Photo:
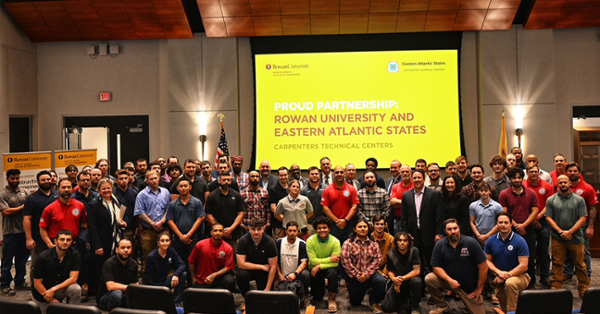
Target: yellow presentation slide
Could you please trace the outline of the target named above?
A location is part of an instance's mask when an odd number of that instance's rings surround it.
[[[460,137],[458,73],[457,50],[428,50],[424,51],[403,51],[279,54],[256,55],[255,63],[256,83],[256,169],[262,160],[269,160],[273,169],[297,163],[303,169],[319,165],[320,158],[326,156],[330,158],[333,166],[354,163],[358,169],[365,168],[365,160],[370,157],[378,158],[381,168],[387,168],[393,159],[413,166],[418,157],[443,165],[461,154]]]

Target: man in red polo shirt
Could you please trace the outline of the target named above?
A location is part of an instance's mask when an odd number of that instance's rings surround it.
[[[584,261],[587,267],[588,276],[591,280],[592,273],[591,260],[591,254],[589,248],[589,239],[593,238],[594,234],[594,227],[596,216],[596,205],[598,202],[596,191],[591,185],[583,181],[580,170],[580,166],[575,162],[570,162],[565,166],[566,173],[569,178],[572,192],[582,197],[585,201],[588,214],[586,222],[581,229],[585,236],[585,252]],[[574,268],[571,255],[567,253],[566,258],[564,263],[563,282],[567,282],[571,280],[574,272]]]
[[[551,177],[553,182],[553,186],[556,192],[557,186],[557,177],[561,175],[567,175],[566,172],[565,165],[566,167],[566,159],[564,155],[560,153],[558,153],[554,156],[553,160],[555,168],[555,170],[554,170],[549,173]]]
[[[226,242],[222,240],[223,236],[224,228],[222,224],[217,223],[211,227],[211,237],[200,241],[196,244],[188,259],[193,286],[199,288],[224,288],[234,293],[236,282],[232,272],[234,268],[234,253],[232,247]]]
[[[526,241],[530,252],[530,255],[527,272],[531,279],[529,284],[529,288],[533,287],[536,281],[535,272],[535,243],[536,239],[533,224],[539,212],[539,203],[535,192],[531,189],[523,186],[523,173],[520,167],[510,168],[507,174],[511,182],[511,187],[502,191],[499,197],[499,202],[505,211],[509,212],[513,218],[513,230],[523,237]]]
[[[345,170],[340,166],[336,166],[334,170],[334,183],[326,187],[323,192],[321,200],[324,214],[331,219],[334,224],[331,229],[331,233],[342,243],[348,238],[353,229],[359,201],[356,189],[345,181]]]
[[[551,227],[547,224],[545,216],[545,205],[548,198],[554,194],[554,188],[552,184],[540,178],[539,171],[539,167],[536,165],[529,165],[526,169],[528,178],[523,183],[522,185],[535,191],[538,201],[540,210],[533,223],[537,240],[537,260],[540,264],[540,283],[548,288],[551,288],[550,277],[550,256],[549,251],[551,231]]]
[[[391,192],[390,199],[390,203],[393,209],[393,213],[394,221],[393,226],[388,226],[390,229],[393,228],[389,233],[394,234],[401,230],[401,213],[402,197],[404,193],[414,188],[412,181],[412,171],[409,165],[405,165],[400,168],[400,174],[402,181],[394,185]]]
[[[55,239],[59,231],[64,230],[69,230],[72,234],[75,240],[79,233],[81,225],[86,222],[87,216],[84,204],[76,200],[71,198],[72,192],[72,187],[71,182],[66,178],[62,178],[58,184],[58,191],[60,195],[59,199],[49,204],[43,211],[39,224],[41,237],[50,249],[56,247],[52,240]]]

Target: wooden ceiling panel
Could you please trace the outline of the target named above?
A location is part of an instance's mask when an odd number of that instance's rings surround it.
[[[540,9],[534,8],[530,14],[529,17],[524,26],[525,29],[538,29],[553,28],[556,23],[557,22],[562,10],[559,8],[549,9],[551,8]]]
[[[282,15],[307,15],[310,13],[309,0],[280,0],[281,12]]]
[[[62,2],[56,1],[54,2],[33,2],[36,8],[46,23],[60,23],[73,22],[69,14]]]
[[[283,15],[282,18],[282,23],[283,31],[284,35],[294,35],[311,34],[311,22],[310,15]]]
[[[253,19],[256,36],[276,36],[283,35],[283,28],[282,23],[281,16],[254,16]]]
[[[221,9],[220,2],[219,0],[196,0],[198,6],[203,18],[222,17],[222,13]]]
[[[100,22],[100,17],[97,12],[91,0],[84,0],[80,1],[63,1],[62,3],[69,14],[71,18],[74,22],[81,22],[96,21]]]
[[[398,32],[422,32],[425,30],[425,26],[427,18],[427,11],[416,11],[414,12],[402,12],[398,13],[397,23],[396,30]]]
[[[483,23],[482,30],[508,30],[511,26],[518,9],[514,8],[515,9],[492,9],[488,10]]]
[[[21,23],[20,25],[25,33],[29,37],[32,42],[48,42],[57,41],[54,35],[48,26],[44,23]]]
[[[470,31],[479,30],[482,28],[483,22],[487,12],[487,10],[458,10],[458,11],[454,25],[453,30],[458,31]]]
[[[252,17],[224,17],[225,25],[229,36],[240,37],[246,37],[255,36],[255,32]]]
[[[430,12],[431,11],[446,10],[457,10],[459,6],[460,0],[431,0],[429,7]]]
[[[567,28],[582,27],[585,22],[589,12],[589,8],[584,7],[582,8],[575,7],[571,8],[563,8],[557,22],[554,26],[554,28]]]
[[[159,20],[158,19],[154,20],[142,19],[131,19],[131,24],[132,24],[138,38],[141,39],[162,39],[166,38]]]
[[[281,15],[280,5],[278,0],[250,0],[250,5],[252,13],[252,16],[268,16]]]
[[[537,0],[534,5],[534,11],[535,9],[548,8],[561,8],[566,4],[567,0]]]
[[[120,2],[106,1],[96,0],[92,0],[95,8],[98,13],[100,17],[103,21],[110,21],[114,20],[121,21],[129,20],[129,16],[128,16],[122,3]]]
[[[369,14],[368,33],[391,33],[396,31],[396,29],[398,14],[396,13],[377,13],[373,14]]]
[[[483,9],[487,10],[490,5],[491,0],[461,0],[460,3],[459,8],[460,10],[477,9]]]
[[[140,20],[157,20],[158,18],[152,2],[148,1],[128,2],[123,1],[123,5],[127,14],[131,19]]]
[[[457,14],[457,10],[447,10],[443,11],[427,11],[427,19],[425,27],[425,31],[449,31],[453,29],[455,19]]]
[[[252,16],[249,0],[220,0],[222,12],[224,17],[248,17]]]
[[[518,9],[520,5],[521,1],[522,0],[491,0],[490,4],[489,9]]]
[[[222,18],[210,18],[204,17],[202,18],[204,27],[206,31],[207,37],[226,37],[228,36],[227,31],[225,27],[224,19]]]
[[[104,24],[109,35],[111,40],[133,40],[138,39],[137,35],[130,20],[125,20],[121,21],[115,20],[105,21]]]
[[[321,15],[311,15],[311,34],[339,34],[339,24],[340,16],[332,14],[325,14]]]
[[[340,34],[363,34],[368,32],[369,22],[369,14],[345,14],[340,16]]]
[[[584,27],[600,27],[600,6],[597,5],[589,10],[590,11],[588,15],[584,24]]]
[[[166,38],[193,38],[193,34],[189,25],[187,19],[163,19],[159,20]]]
[[[340,0],[340,13],[343,14],[365,14],[369,13],[369,5],[370,1],[368,0]],[[377,0],[372,0],[375,1]]]
[[[400,1],[398,0],[371,0],[370,3],[370,9],[369,13],[394,13],[398,12],[399,8]]]
[[[597,4],[597,0],[567,0],[567,2],[565,5],[566,8],[583,7],[592,7]]]
[[[157,16],[161,19],[175,19],[179,20],[183,19],[187,19],[181,0],[152,0],[152,3],[155,9]]]
[[[9,3],[4,3],[4,5],[16,21],[20,24],[28,24],[27,27],[31,29],[33,27],[32,23],[45,23],[42,17],[37,10],[33,3],[29,2],[21,2],[23,3],[15,2],[11,2]],[[43,27],[39,30],[43,32]],[[46,26],[46,29],[50,30]]]
[[[97,40],[104,40],[111,37],[110,36],[103,23],[99,20],[91,20],[89,21],[75,21],[75,24],[79,30],[85,41],[86,40],[92,41]]]
[[[426,11],[429,9],[430,1],[431,0],[401,0],[399,8],[399,11]]]
[[[335,14],[340,14],[340,0],[309,0],[310,8],[310,13],[314,15],[315,14],[326,14],[330,15]]]
[[[73,21],[67,21],[69,22],[46,23],[54,35],[55,39],[59,41],[80,41],[85,40],[81,34],[76,26]]]

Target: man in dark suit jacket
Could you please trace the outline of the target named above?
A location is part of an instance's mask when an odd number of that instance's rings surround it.
[[[444,220],[445,212],[441,193],[437,190],[425,187],[424,182],[425,175],[422,170],[418,169],[412,173],[412,181],[415,188],[403,194],[401,209],[401,222],[402,230],[411,234],[419,251],[424,259],[421,260],[429,264],[435,242],[443,238],[444,230]],[[417,203],[420,203],[419,211],[417,209]]]
[[[275,185],[279,182],[279,178],[278,177],[271,174],[270,173],[271,170],[270,163],[266,160],[260,163],[260,172],[261,178],[260,182],[261,186],[262,187],[266,190]]]

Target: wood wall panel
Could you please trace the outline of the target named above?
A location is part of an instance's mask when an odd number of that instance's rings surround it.
[[[371,33],[391,33],[396,31],[397,19],[397,13],[375,13],[369,15],[369,19],[368,32]]]
[[[283,31],[284,35],[294,35],[311,34],[311,22],[310,15],[283,15],[282,18],[282,23]]]
[[[340,16],[340,34],[363,34],[368,32],[369,22],[369,14],[345,14]]]

